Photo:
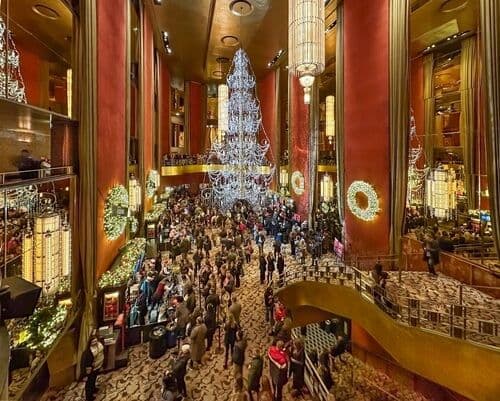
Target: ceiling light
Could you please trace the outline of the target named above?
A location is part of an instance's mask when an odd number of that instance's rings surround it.
[[[307,105],[310,100],[310,90],[314,81],[314,77],[321,74],[324,70],[325,66],[325,37],[324,32],[325,16],[324,3],[320,0],[293,0],[289,2],[289,59],[291,68],[294,74],[299,77],[299,81],[304,88],[304,100]]]
[[[161,5],[162,4],[162,0],[153,0],[153,3],[156,5]]]
[[[229,35],[227,35],[221,38],[221,43],[226,46],[229,47],[234,47],[238,45],[239,43],[239,39],[235,36]]]
[[[58,19],[60,16],[58,12],[52,8],[46,5],[42,4],[35,4],[32,8],[33,11],[37,14],[43,17],[54,20]]]
[[[166,47],[166,50],[168,54],[172,54],[173,52],[171,48],[170,47]]]

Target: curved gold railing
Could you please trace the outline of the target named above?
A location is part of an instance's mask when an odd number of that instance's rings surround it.
[[[421,300],[404,297],[391,298],[387,293],[378,290],[367,274],[338,262],[322,263],[318,267],[289,272],[285,276],[285,286],[275,293],[291,311],[293,318],[304,324],[315,322],[320,314],[310,313],[314,309],[343,316],[356,322],[362,327],[404,368],[472,399],[488,401],[496,401],[500,392],[500,382],[484,377],[484,372],[496,371],[500,365],[500,347],[489,345],[498,339],[498,310],[492,311],[494,315],[492,320],[481,319],[483,308],[472,308],[456,305],[441,305]]]
[[[365,299],[375,304],[390,317],[409,326],[424,329],[438,334],[487,345],[500,349],[500,338],[498,337],[500,320],[500,309],[496,309],[467,306],[463,304],[452,304],[438,303],[434,301],[391,294],[375,284],[370,275],[352,266],[345,265],[341,261],[330,260],[322,261],[319,266],[311,267],[304,266],[301,271],[286,272],[284,279],[286,284],[301,281],[312,281],[345,286],[353,288]]]

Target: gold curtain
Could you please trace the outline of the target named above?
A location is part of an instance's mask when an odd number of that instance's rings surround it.
[[[392,254],[399,254],[401,247],[401,237],[403,230],[407,190],[408,139],[409,133],[409,56],[408,52],[409,42],[409,0],[390,0],[390,49],[389,53],[390,61],[390,140],[391,172],[391,214],[390,248]]]
[[[487,160],[489,199],[492,221],[492,225],[497,253],[500,253],[500,60],[500,26],[498,22],[500,21],[500,3],[496,0],[481,0],[480,4],[481,48],[482,52],[484,84],[486,89],[486,100],[485,104],[486,124],[486,138]]]
[[[429,53],[424,57],[423,64],[424,88],[424,146],[425,162],[428,167],[433,167],[433,152],[435,112],[434,87],[433,71],[434,61],[433,53]]]
[[[476,176],[474,175],[475,135],[475,109],[474,105],[475,101],[476,64],[476,37],[471,37],[462,41],[460,72],[461,105],[460,126],[460,142],[463,149],[464,172],[465,176],[464,180],[469,209],[476,209]]]
[[[81,376],[80,368],[81,356],[87,346],[88,339],[95,325],[95,280],[97,213],[96,206],[97,202],[96,187],[96,151],[97,113],[96,105],[97,97],[97,88],[96,84],[97,76],[96,68],[97,64],[97,23],[96,0],[88,0],[81,4],[78,62],[79,67],[78,76],[80,87],[79,115],[80,119],[79,152],[79,163],[80,185],[79,197],[80,211],[79,219],[80,241],[80,261],[82,269],[83,291],[84,297],[83,314],[80,325],[80,334],[77,359],[77,377]]]
[[[336,63],[335,114],[336,155],[337,175],[337,198],[339,217],[340,221],[343,227],[345,206],[344,190],[344,101],[344,35],[343,28],[344,24],[343,19],[343,2],[337,6],[337,24],[336,47]]]

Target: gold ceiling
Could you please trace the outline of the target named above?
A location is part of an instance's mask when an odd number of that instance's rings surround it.
[[[287,50],[288,12],[288,0],[199,0],[195,2],[183,0],[169,0],[163,2],[161,6],[156,6],[149,2],[148,6],[153,15],[156,38],[160,44],[160,33],[163,29],[168,32],[173,54],[169,56],[171,72],[175,77],[191,80],[215,82],[222,78],[220,71],[226,73],[230,65],[230,61],[238,47],[242,45],[249,54],[255,74],[259,78],[269,69],[268,64],[276,55],[280,49]],[[326,69],[331,69],[334,61],[335,36],[334,30],[327,34],[327,51],[326,62],[331,65]],[[337,0],[328,2],[326,13],[326,29],[336,17],[335,9]],[[286,64],[286,52],[278,64]],[[243,17],[236,14],[247,14]]]

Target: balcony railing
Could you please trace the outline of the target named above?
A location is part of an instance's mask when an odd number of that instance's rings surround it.
[[[391,294],[376,284],[368,274],[354,267],[333,259],[322,259],[317,267],[303,266],[302,271],[290,271],[285,273],[285,285],[303,281],[313,281],[350,287],[358,291],[364,299],[375,304],[392,318],[403,324],[413,327],[424,329],[438,334],[495,347],[500,347],[499,337],[500,309],[496,309],[468,306],[461,303],[440,303],[433,300],[420,299],[412,297]]]
[[[43,179],[48,179],[53,177],[69,175],[73,174],[73,166],[63,166],[61,167],[55,167],[32,170],[27,170],[10,172],[6,172],[0,173],[0,185],[14,184],[22,182],[28,183],[32,181]]]

